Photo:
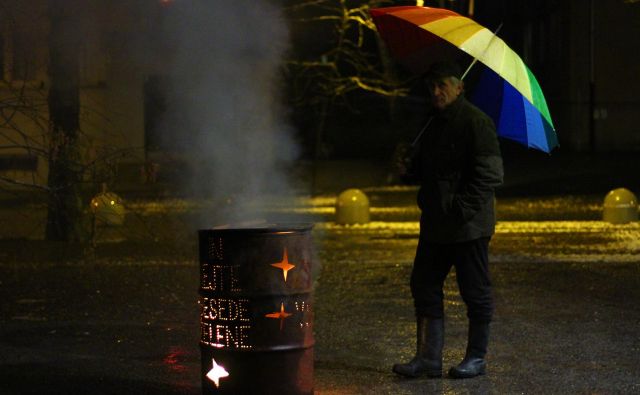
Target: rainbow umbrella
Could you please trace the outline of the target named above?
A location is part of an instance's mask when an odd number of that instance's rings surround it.
[[[371,15],[380,35],[386,43],[393,56],[413,71],[419,73],[425,71],[429,64],[438,59],[456,57],[461,51],[469,55],[486,66],[486,70],[481,76],[471,100],[494,120],[498,135],[521,143],[529,147],[549,152],[558,145],[557,137],[543,93],[535,77],[519,56],[491,31],[472,20],[446,9],[412,6],[371,9]]]

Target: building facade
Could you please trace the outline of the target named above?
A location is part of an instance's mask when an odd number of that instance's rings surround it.
[[[170,61],[174,43],[162,28],[167,13],[173,12],[171,0],[41,0],[19,1],[0,0],[0,77],[0,188],[23,183],[46,184],[49,118],[48,113],[50,6],[63,4],[76,10],[77,33],[81,38],[77,55],[80,107],[81,154],[83,163],[92,164],[114,154],[119,162],[142,166],[150,158],[164,157],[175,148],[168,133],[162,115],[171,104],[166,101],[166,66]],[[478,20],[489,27],[504,22],[501,35],[522,57],[537,77],[546,95],[562,148],[571,151],[640,151],[640,91],[638,38],[640,34],[640,2],[620,0],[520,0],[496,2],[475,1],[475,9]]]

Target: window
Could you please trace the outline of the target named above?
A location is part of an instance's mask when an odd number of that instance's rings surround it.
[[[165,119],[167,108],[167,99],[166,97],[167,83],[166,77],[158,75],[152,75],[145,81],[144,88],[144,118],[145,140],[145,149],[148,151],[160,150],[166,147],[163,137],[163,126]]]
[[[5,46],[4,44],[5,40],[5,36],[0,31],[0,80],[3,80],[5,77]]]
[[[11,80],[30,81],[36,79],[37,65],[37,52],[35,36],[33,32],[15,29],[12,33],[11,58]]]
[[[10,20],[7,24],[1,25],[0,34],[0,79],[7,81],[33,81],[38,80],[45,71],[45,65],[44,56],[46,48],[46,37],[42,31],[42,26],[26,24],[20,24],[16,21]],[[5,19],[0,18],[0,24]]]
[[[92,31],[87,33],[80,44],[78,56],[79,76],[81,86],[88,87],[104,86],[106,79],[106,50],[101,42],[97,31]]]
[[[16,170],[23,171],[36,171],[38,163],[38,157],[25,154],[14,154],[12,155],[0,155],[0,171]]]

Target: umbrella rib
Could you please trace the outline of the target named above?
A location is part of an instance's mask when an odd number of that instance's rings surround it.
[[[486,47],[481,56],[484,56],[488,50],[492,42],[497,36],[498,33],[501,29],[503,25],[502,21],[499,26],[497,28],[493,33],[493,35]],[[460,79],[463,80],[478,60],[478,59],[479,58],[474,56],[474,60],[472,62],[465,71]]]

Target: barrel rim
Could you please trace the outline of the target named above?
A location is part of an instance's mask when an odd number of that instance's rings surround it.
[[[245,234],[269,234],[288,233],[290,232],[297,233],[309,231],[313,228],[314,224],[312,223],[268,223],[258,226],[253,226],[245,227],[232,224],[198,230],[199,233],[212,234],[238,234],[236,233]]]
[[[314,337],[305,342],[304,341],[299,344],[273,345],[274,346],[262,345],[248,349],[241,349],[222,347],[224,348],[218,348],[200,340],[199,345],[202,351],[213,351],[217,353],[227,353],[231,354],[244,353],[260,353],[283,352],[291,352],[300,350],[313,349],[316,342]]]

